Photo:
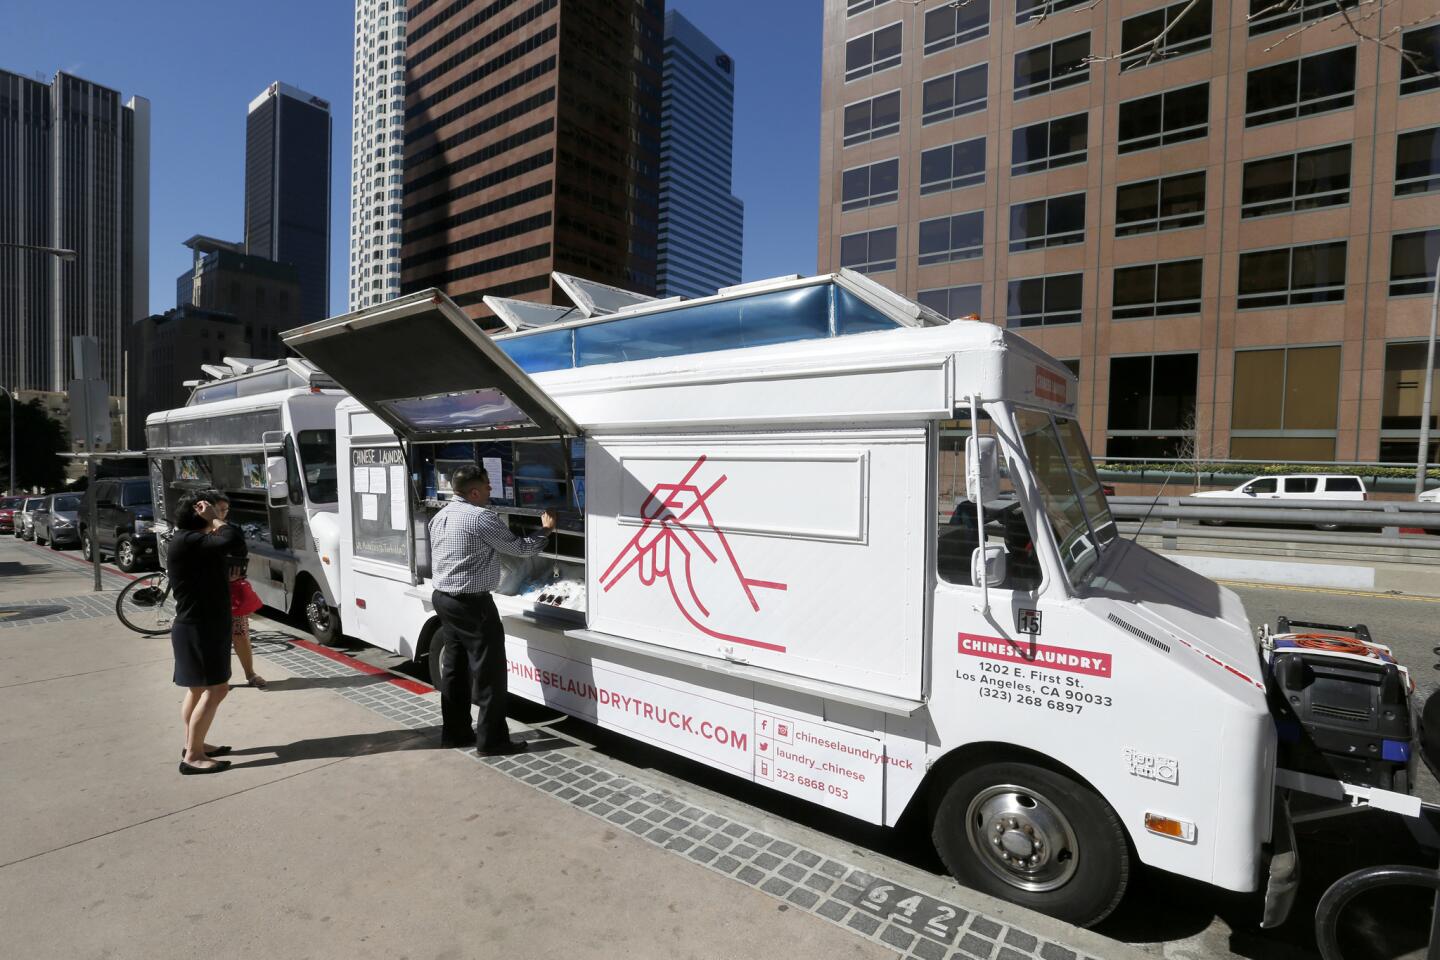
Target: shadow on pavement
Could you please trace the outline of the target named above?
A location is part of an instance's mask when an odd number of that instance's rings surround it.
[[[250,747],[233,750],[230,756],[234,758],[232,769],[256,768],[306,760],[347,758],[411,750],[440,749],[439,726],[423,730],[394,730],[299,740],[288,744]],[[253,760],[240,759],[253,756]]]
[[[296,677],[268,680],[263,692],[282,692],[312,689],[349,689],[370,686],[375,684],[388,682],[392,678],[387,675],[351,675],[347,676],[310,678],[304,677]],[[246,689],[247,684],[232,684],[231,689]]]

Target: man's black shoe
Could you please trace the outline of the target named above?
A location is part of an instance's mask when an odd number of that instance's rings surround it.
[[[507,743],[496,748],[482,749],[477,748],[476,755],[482,758],[505,756],[523,753],[528,749],[528,744],[524,741],[511,740]]]

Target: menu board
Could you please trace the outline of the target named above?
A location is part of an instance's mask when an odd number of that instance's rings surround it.
[[[350,486],[353,548],[355,556],[409,566],[410,554],[408,485],[404,454],[399,446],[357,446],[350,450]]]

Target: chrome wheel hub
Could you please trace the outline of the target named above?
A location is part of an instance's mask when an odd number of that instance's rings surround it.
[[[988,787],[972,800],[967,811],[967,834],[972,850],[990,872],[1009,885],[1026,891],[1042,892],[1056,889],[1072,878],[1078,863],[1078,846],[1073,828],[1060,809],[1039,793],[1017,785],[1005,784]]]

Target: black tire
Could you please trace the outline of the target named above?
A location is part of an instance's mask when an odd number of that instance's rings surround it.
[[[131,573],[140,568],[141,563],[132,539],[128,537],[122,537],[117,541],[115,556],[117,566],[122,572]]]
[[[59,551],[63,548],[57,544],[53,533],[49,536],[47,546],[53,551]]]
[[[444,646],[442,634],[443,627],[438,627],[431,632],[426,658],[426,664],[429,675],[428,679],[431,686],[439,690],[439,680],[441,673],[441,658]]]
[[[175,601],[164,570],[134,579],[122,590],[116,601],[116,615],[126,627],[144,635],[159,635],[168,633],[175,613]]]
[[[295,614],[304,621],[308,629],[317,642],[327,646],[337,644],[343,637],[339,612],[330,606],[318,586],[307,576],[298,582],[295,599]]]
[[[87,531],[80,535],[80,547],[83,558],[88,561],[92,561],[97,558],[95,552],[99,549]],[[103,554],[98,558],[103,560]]]
[[[1123,897],[1130,873],[1130,849],[1122,826],[1111,807],[1088,787],[1060,773],[1023,762],[989,763],[963,773],[950,785],[937,805],[932,830],[934,845],[951,873],[966,886],[1081,926],[1092,926],[1107,917]]]
[[[41,537],[38,529],[34,529],[32,532],[32,539],[36,544],[38,546],[44,546],[45,542]]]

